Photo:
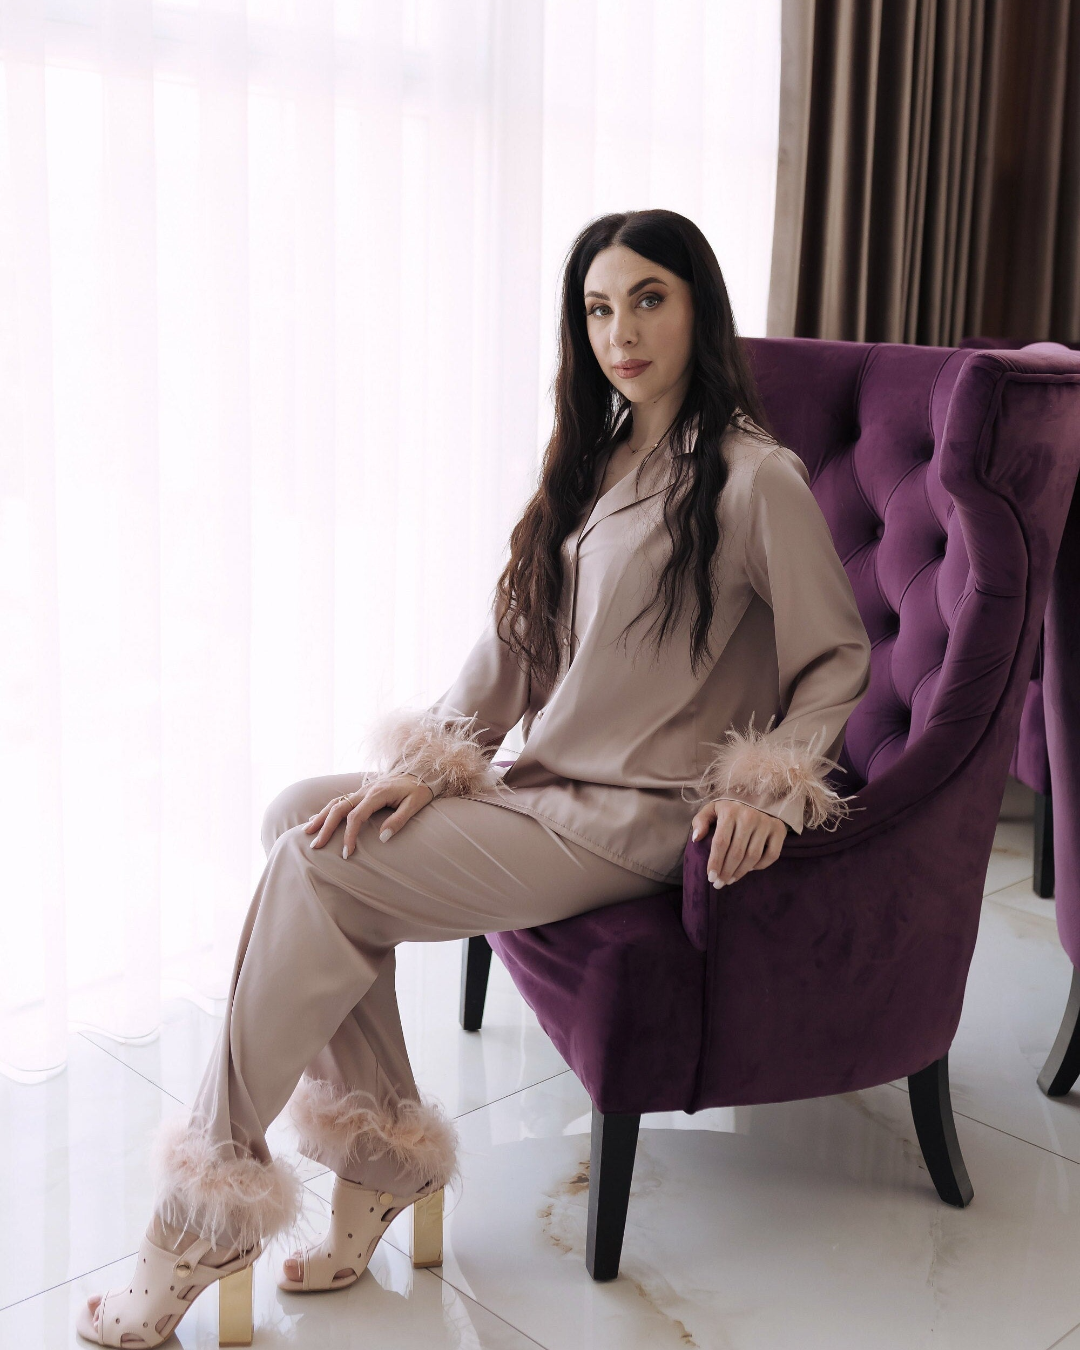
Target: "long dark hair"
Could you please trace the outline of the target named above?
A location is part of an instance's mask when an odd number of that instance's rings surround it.
[[[765,415],[737,332],[725,283],[713,250],[697,225],[676,212],[659,209],[607,214],[588,224],[572,244],[563,269],[557,367],[553,383],[555,424],[542,459],[539,484],[510,536],[510,557],[496,584],[498,627],[531,679],[545,689],[553,687],[559,670],[559,638],[555,622],[563,585],[561,545],[592,499],[599,460],[632,428],[632,404],[613,386],[595,358],[587,331],[583,283],[596,254],[610,246],[623,245],[680,277],[691,286],[693,310],[692,372],[688,390],[669,434],[676,473],[665,494],[662,513],[673,547],[651,600],[627,627],[627,631],[663,597],[664,607],[657,648],[683,607],[687,577],[693,577],[698,609],[691,629],[691,669],[709,656],[707,641],[714,605],[712,558],[720,540],[716,504],[729,476],[719,444],[737,408],[750,419],[749,432],[769,437]],[[693,418],[699,419],[693,453],[678,453],[689,447]]]

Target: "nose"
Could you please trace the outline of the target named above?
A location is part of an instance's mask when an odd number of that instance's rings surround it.
[[[610,332],[610,342],[614,363],[627,359],[633,359],[634,353],[632,349],[636,342],[636,331],[631,317],[617,314],[613,320]]]

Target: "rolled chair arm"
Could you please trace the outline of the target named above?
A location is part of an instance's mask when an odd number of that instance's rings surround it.
[[[782,852],[777,862],[718,890],[705,877],[710,839],[688,844],[684,859],[681,922],[691,944],[706,955],[705,1036],[696,1106],[774,1101],[853,1090],[916,1073],[947,1052],[960,1016],[965,982],[978,930],[986,858],[992,847],[996,816],[992,797],[1006,774],[1009,745],[1003,743],[980,755],[976,773],[959,775],[927,802],[913,804],[904,816],[829,851]]]

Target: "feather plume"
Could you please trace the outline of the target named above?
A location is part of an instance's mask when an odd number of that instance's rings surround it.
[[[206,1124],[169,1117],[161,1123],[152,1141],[151,1162],[155,1183],[155,1207],[167,1223],[196,1232],[216,1247],[235,1244],[243,1251],[288,1229],[296,1230],[302,1206],[303,1184],[293,1165],[281,1157],[264,1164],[252,1156],[238,1155],[234,1143],[212,1140]]]
[[[299,1151],[308,1157],[331,1165],[343,1160],[357,1163],[385,1156],[415,1176],[417,1190],[430,1180],[435,1188],[445,1186],[457,1176],[457,1133],[452,1123],[434,1102],[402,1099],[393,1105],[380,1103],[371,1092],[361,1089],[344,1089],[324,1080],[303,1076],[289,1101],[289,1113],[300,1135]]]
[[[684,787],[683,800],[708,801],[729,793],[765,796],[775,805],[794,796],[802,799],[804,828],[834,828],[851,813],[849,799],[840,797],[824,778],[830,769],[839,767],[836,762],[819,753],[820,740],[817,736],[807,743],[781,738],[767,727],[764,731],[754,728],[752,716],[745,733],[728,727],[724,743],[706,742],[716,753],[694,786],[694,795],[689,797]]]
[[[502,777],[492,770],[489,756],[476,738],[480,734],[475,728],[476,716],[439,717],[429,710],[398,708],[385,713],[375,720],[365,739],[383,773],[412,774],[422,779],[435,795],[461,796],[499,786]]]

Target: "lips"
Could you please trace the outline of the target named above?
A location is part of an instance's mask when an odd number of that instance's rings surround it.
[[[651,364],[651,361],[631,361],[617,364],[613,368],[618,375],[625,378],[629,378],[639,374]]]

